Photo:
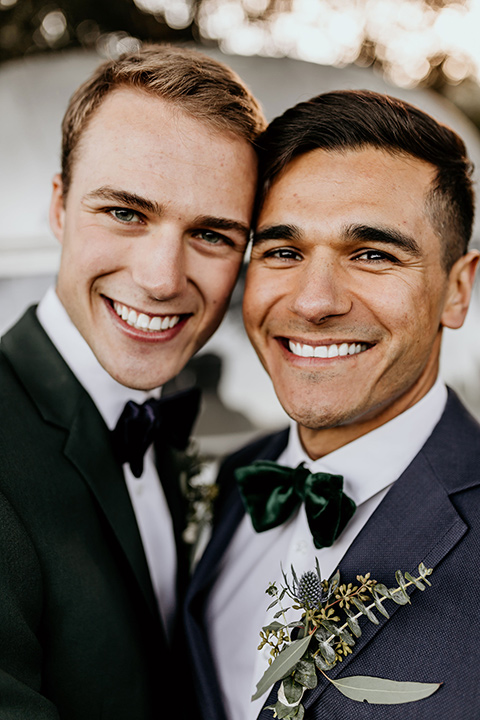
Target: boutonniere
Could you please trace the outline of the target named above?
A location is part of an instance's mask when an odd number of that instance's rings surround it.
[[[191,567],[195,565],[208,542],[213,518],[213,507],[218,494],[218,486],[216,482],[216,465],[209,463],[201,455],[197,444],[190,440],[190,445],[181,457],[177,457],[177,464],[180,486],[187,505],[186,516],[186,525],[182,535],[183,541],[190,547]]]
[[[355,641],[361,634],[360,618],[365,618],[375,624],[380,623],[375,611],[388,618],[389,614],[383,604],[388,600],[400,605],[411,603],[407,588],[413,586],[423,591],[429,583],[428,577],[433,571],[420,564],[417,578],[397,570],[395,577],[398,585],[391,589],[371,578],[370,574],[357,576],[358,585],[341,584],[339,571],[328,581],[322,581],[317,560],[316,570],[306,572],[298,579],[292,566],[290,582],[282,569],[284,583],[280,590],[271,583],[266,592],[274,598],[268,609],[278,606],[274,622],[262,629],[259,650],[269,645],[271,657],[268,668],[259,682],[252,700],[259,698],[274,684],[281,680],[276,703],[268,707],[276,717],[286,720],[302,720],[304,713],[302,699],[306,690],[316,687],[319,673],[328,679],[339,691],[352,700],[377,704],[397,704],[419,700],[432,694],[441,686],[437,683],[401,682],[366,676],[355,676],[338,679],[331,679],[327,673],[347,655],[354,651]],[[297,621],[287,622],[286,613],[290,608],[302,613]]]

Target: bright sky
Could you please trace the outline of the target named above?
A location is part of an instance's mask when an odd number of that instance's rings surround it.
[[[480,0],[466,0],[450,3],[444,9],[434,10],[421,0],[292,0],[292,11],[277,11],[264,22],[257,18],[268,4],[267,0],[204,0],[199,21],[201,34],[205,38],[219,41],[222,50],[229,53],[249,55],[288,56],[316,63],[342,66],[355,61],[358,57],[365,36],[374,41],[388,77],[397,85],[411,87],[419,83],[429,73],[429,59],[439,54],[447,54],[449,58],[443,69],[451,81],[459,81],[469,76],[480,82]],[[192,18],[192,0],[135,0],[137,5],[147,11],[164,15],[168,24],[175,28],[187,27]]]

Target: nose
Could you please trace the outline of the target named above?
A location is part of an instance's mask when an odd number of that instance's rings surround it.
[[[163,301],[174,299],[183,293],[187,285],[187,261],[185,244],[181,233],[170,228],[163,228],[134,247],[131,269],[133,279],[136,285],[140,287],[152,298]]]
[[[305,261],[300,270],[296,275],[295,289],[291,296],[290,309],[294,314],[311,323],[320,324],[329,318],[347,314],[351,308],[352,302],[348,289],[348,284],[344,272],[337,261],[322,256]]]

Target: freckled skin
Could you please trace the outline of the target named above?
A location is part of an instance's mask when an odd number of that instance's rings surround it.
[[[105,369],[118,381],[132,388],[149,389],[161,385],[176,375],[217,328],[223,316],[240,269],[251,216],[256,179],[256,156],[248,142],[228,133],[220,133],[159,98],[131,89],[118,89],[108,95],[90,121],[79,143],[67,198],[63,198],[60,177],[55,177],[51,208],[51,226],[63,247],[57,292],[71,318]],[[135,333],[112,311],[112,300],[151,316],[182,316],[182,322],[172,331],[144,340],[140,331]],[[109,188],[145,199],[154,207],[150,209],[97,197],[100,188]],[[233,229],[222,229],[198,219],[207,217],[226,219],[236,224]]]
[[[272,185],[260,214],[257,233],[274,226],[295,226],[298,234],[293,238],[267,239],[254,247],[248,271],[244,302],[244,315],[247,332],[287,413],[299,423],[303,443],[312,457],[319,457],[372,430],[415,404],[432,386],[437,377],[442,327],[460,327],[466,313],[478,255],[474,251],[458,261],[448,276],[441,266],[441,244],[426,215],[425,199],[434,175],[433,167],[414,158],[389,154],[373,148],[341,153],[315,150],[292,161]],[[301,358],[287,351],[288,340],[313,345],[349,342],[367,343],[369,350],[357,355],[327,359]],[[379,228],[413,238],[417,252],[376,241],[375,236],[352,239],[344,229],[353,226]]]

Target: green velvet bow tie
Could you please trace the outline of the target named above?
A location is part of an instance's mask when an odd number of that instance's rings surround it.
[[[254,529],[259,533],[280,525],[288,519],[303,500],[308,522],[316,548],[329,547],[337,539],[356,510],[356,506],[353,500],[343,493],[343,476],[324,473],[311,473],[302,464],[293,469],[267,460],[258,460],[248,466],[235,469],[235,475],[245,507],[251,518]]]

